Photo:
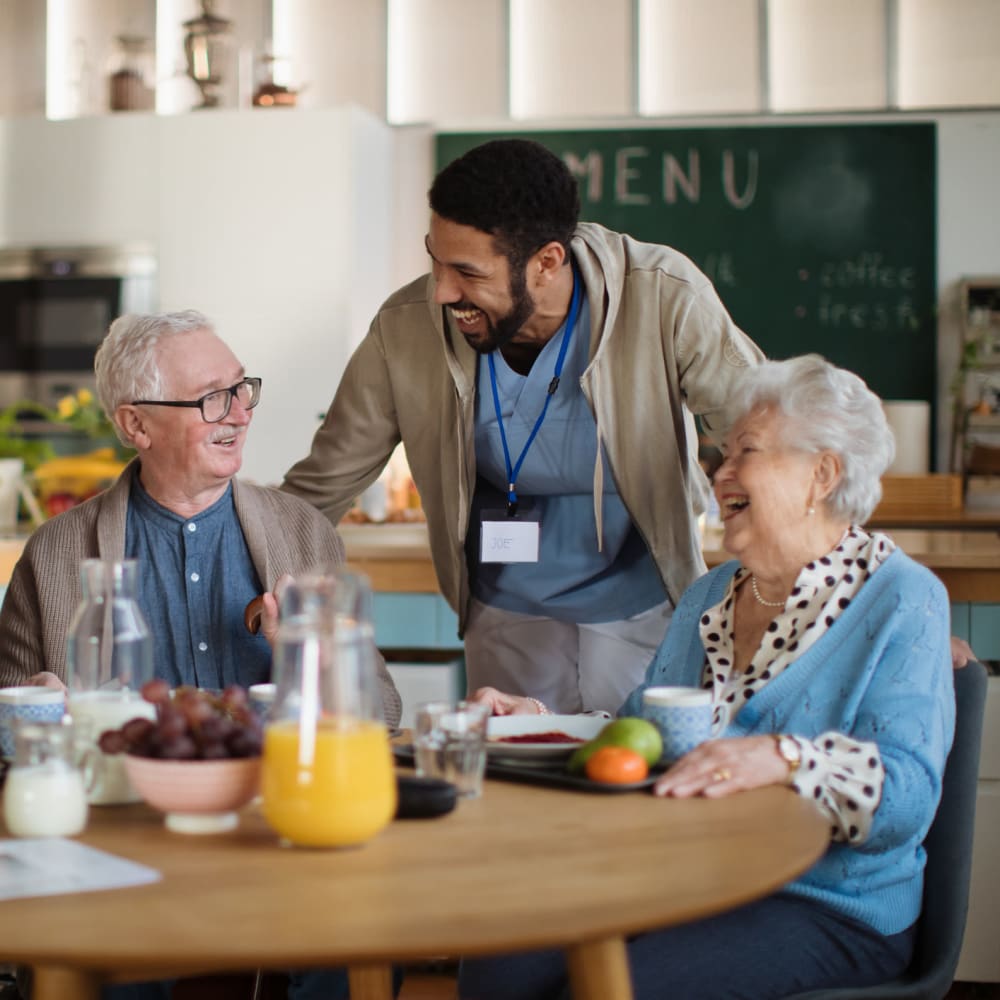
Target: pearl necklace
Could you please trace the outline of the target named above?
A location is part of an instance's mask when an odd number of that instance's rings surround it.
[[[753,595],[758,603],[766,607],[775,608],[784,608],[787,600],[777,601],[777,602],[765,600],[761,595],[757,586],[755,575],[751,573],[751,587]]]

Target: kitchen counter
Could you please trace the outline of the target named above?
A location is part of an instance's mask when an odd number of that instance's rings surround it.
[[[1000,603],[1000,533],[980,531],[892,529],[887,531],[910,556],[936,573],[946,585],[952,602],[979,602]],[[438,594],[438,586],[430,556],[426,524],[394,524],[376,525],[342,525],[338,528],[345,542],[349,566],[370,576],[376,592]],[[24,545],[25,537],[0,537],[0,585],[5,585]],[[709,535],[704,553],[709,568],[730,558],[719,545],[717,536]]]
[[[20,556],[26,541],[26,536],[0,536],[0,586],[7,586],[14,567]]]
[[[947,588],[952,602],[1000,602],[1000,533],[985,531],[890,529],[885,530],[907,554],[936,573]],[[375,590],[417,593],[437,593],[437,583],[430,557],[425,523],[412,524],[343,525],[339,528],[346,546],[349,564],[370,576]],[[712,567],[731,557],[719,547],[718,535],[709,535],[704,552],[707,564]]]

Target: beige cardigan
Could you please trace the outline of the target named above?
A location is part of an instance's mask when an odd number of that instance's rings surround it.
[[[71,619],[81,599],[80,564],[84,558],[120,559],[124,557],[126,518],[134,461],[107,491],[43,524],[30,537],[12,575],[0,616],[0,686],[21,684],[31,675],[46,669],[66,680],[66,641]],[[299,573],[317,566],[338,564],[344,562],[343,542],[330,523],[307,504],[279,491],[233,480],[234,505],[257,574],[266,590],[272,590],[280,575]],[[379,680],[386,723],[395,728],[401,715],[400,697],[380,657]],[[233,628],[244,628],[243,620],[233,623]]]

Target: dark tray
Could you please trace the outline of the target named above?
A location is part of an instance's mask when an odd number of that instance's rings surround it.
[[[648,776],[640,782],[617,784],[596,782],[588,778],[567,773],[563,761],[556,764],[520,764],[492,761],[487,756],[486,771],[487,777],[504,780],[593,793],[613,794],[647,790],[653,785],[662,772],[664,768],[653,768]],[[392,747],[394,757],[400,763],[410,766],[414,765],[414,752],[411,744],[397,744]]]

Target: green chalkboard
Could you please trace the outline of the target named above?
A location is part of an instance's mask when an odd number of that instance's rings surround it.
[[[536,139],[562,157],[579,178],[583,217],[646,241],[666,243],[689,255],[711,278],[735,321],[774,359],[814,351],[860,374],[882,398],[934,400],[936,379],[936,125],[916,124],[844,124],[529,132],[507,133]],[[439,166],[497,134],[449,133],[436,138]]]

